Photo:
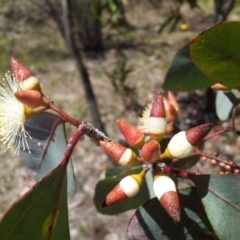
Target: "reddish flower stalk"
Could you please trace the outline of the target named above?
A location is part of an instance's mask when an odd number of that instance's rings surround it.
[[[73,118],[57,107],[53,102],[53,101],[50,100],[44,96],[43,99],[44,102],[48,104],[49,108],[57,113],[66,121],[76,127],[78,127],[80,124],[81,123],[77,120]]]
[[[75,147],[78,142],[78,141],[84,134],[84,129],[83,131],[84,125],[86,123],[81,123],[76,131],[70,139],[65,152],[61,162],[60,165],[65,165],[65,166],[67,165],[69,161],[73,151]]]
[[[190,176],[200,175],[199,174],[199,173],[190,172],[188,171],[176,168],[169,167],[165,165],[163,167],[161,162],[159,165],[159,171],[161,171],[161,172],[169,174],[174,175],[177,177],[182,178],[190,178]]]

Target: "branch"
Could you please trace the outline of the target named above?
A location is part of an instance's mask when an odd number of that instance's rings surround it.
[[[78,142],[78,141],[84,134],[83,127],[84,123],[81,123],[78,128],[76,132],[74,134],[69,140],[69,143],[68,144],[62,160],[60,165],[65,165],[65,166],[67,165],[69,161],[73,151],[75,147]]]
[[[240,166],[235,165],[232,161],[228,161],[219,157],[215,155],[206,153],[202,151],[197,148],[196,149],[194,154],[193,152],[193,155],[197,155],[208,158],[208,159],[212,159],[216,160],[216,161],[221,163],[221,162],[225,164],[230,166],[231,168],[231,169],[235,170],[233,169],[240,169]]]

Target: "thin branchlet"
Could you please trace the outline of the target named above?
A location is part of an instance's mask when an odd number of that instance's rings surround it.
[[[99,145],[99,141],[111,141],[111,139],[104,134],[104,133],[97,129],[92,126],[93,125],[89,123],[85,123],[83,124],[82,125],[82,129],[84,132],[90,139],[92,141],[97,145]]]

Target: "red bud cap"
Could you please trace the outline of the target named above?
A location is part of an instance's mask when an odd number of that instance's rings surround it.
[[[19,82],[23,81],[28,78],[32,76],[33,74],[20,62],[13,56],[11,58],[11,66],[14,74],[16,78]]]
[[[180,211],[178,195],[174,181],[168,176],[164,174],[159,174],[154,177],[154,179],[153,188],[156,195],[164,209],[166,210],[170,217],[176,221],[176,222],[180,222]]]
[[[144,139],[144,134],[138,129],[134,127],[128,123],[122,120],[116,120],[117,124],[121,132],[124,136],[129,145],[136,148],[141,149],[145,142]]]
[[[203,124],[190,129],[186,130],[186,137],[188,141],[192,146],[196,146],[210,131],[213,125],[212,123],[207,123],[209,124]]]
[[[100,144],[103,149],[114,161],[123,166],[129,165],[139,161],[142,162],[140,158],[130,149],[115,143],[114,142],[100,141]]]
[[[42,97],[41,93],[35,90],[23,90],[14,93],[15,96],[18,100],[20,102],[24,105],[30,108],[36,108],[40,106],[41,106],[42,101]]]
[[[159,94],[157,94],[153,101],[152,106],[151,112],[150,113],[150,117],[164,118],[166,117],[165,112],[165,110],[162,96]]]
[[[103,208],[114,205],[115,204],[124,200],[128,199],[128,197],[120,185],[121,184],[119,184],[115,186],[113,190],[109,193],[104,201],[101,206],[101,208]]]
[[[150,142],[145,143],[141,150],[141,155],[144,160],[150,163],[153,163],[159,160],[161,153],[160,149],[160,145],[158,141],[154,140],[148,141]]]
[[[139,174],[131,175],[126,177],[121,180],[119,184],[114,187],[114,188],[107,196],[101,207],[102,208],[113,205],[117,203],[132,197],[136,195],[139,192],[143,177],[145,174],[146,173],[142,172]]]
[[[166,132],[167,125],[166,118],[165,110],[162,96],[159,93],[155,98],[152,104],[152,108],[149,116],[148,123],[148,132],[152,139],[159,141],[162,139]]]

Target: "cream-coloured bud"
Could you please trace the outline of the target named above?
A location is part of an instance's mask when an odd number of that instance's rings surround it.
[[[154,192],[161,204],[163,208],[164,208],[171,218],[173,218],[175,221],[180,222],[181,218],[180,217],[180,209],[178,196],[175,184],[173,180],[168,176],[164,174],[159,174],[154,177],[154,181],[153,186]]]
[[[138,193],[140,189],[140,185],[138,181],[133,177],[132,176],[128,176],[124,178],[120,181],[120,183],[119,184],[123,190],[124,192],[128,197],[129,198],[134,196]]]
[[[168,150],[170,154],[173,158],[183,158],[187,157],[191,155],[195,149],[195,147],[190,144],[186,137],[186,133],[185,131],[181,131],[172,137],[167,147]]]
[[[158,175],[154,177],[154,179],[153,188],[154,192],[158,199],[162,199],[160,198],[167,192],[172,191],[176,192],[176,186],[174,182],[169,176],[165,175]]]
[[[106,197],[106,198],[101,206],[101,208],[107,207],[115,204],[122,201],[135,196],[139,191],[142,184],[143,179],[146,172],[144,170],[138,174],[131,175],[126,177],[121,180],[119,184],[116,185],[113,189]]]
[[[29,77],[23,81],[20,82],[21,88],[24,90],[36,90],[40,92],[41,92],[40,83],[39,85],[39,80],[35,77],[33,76],[31,76]]]
[[[123,166],[130,165],[137,162],[142,162],[142,159],[135,154],[130,148],[127,148],[116,143],[112,142],[104,141],[100,141],[100,144],[103,149],[109,156],[113,158],[114,161]]]

